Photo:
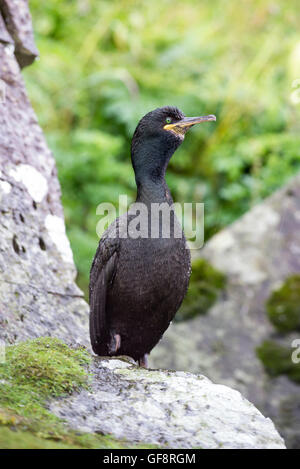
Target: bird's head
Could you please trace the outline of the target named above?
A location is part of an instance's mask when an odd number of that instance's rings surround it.
[[[135,130],[132,140],[131,148],[132,162],[136,175],[139,173],[156,177],[164,176],[167,165],[172,155],[182,142],[187,131],[196,124],[208,121],[215,121],[216,117],[212,115],[196,117],[186,117],[177,107],[165,106],[167,107],[158,108],[146,114],[139,122]]]

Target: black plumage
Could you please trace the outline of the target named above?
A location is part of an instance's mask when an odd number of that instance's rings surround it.
[[[170,236],[165,238],[164,225],[165,221],[157,216],[158,230],[155,237],[151,236],[151,209],[154,204],[173,204],[171,194],[165,180],[165,174],[169,160],[182,141],[187,130],[194,124],[209,120],[215,120],[215,116],[207,116],[196,118],[187,118],[177,108],[169,107],[159,108],[145,115],[138,124],[133,136],[131,148],[132,163],[135,173],[137,188],[137,203],[148,209],[148,214],[140,215],[147,218],[148,226],[142,237],[134,238],[131,233],[130,224],[137,214],[132,210],[118,218],[109,227],[100,240],[90,273],[90,332],[92,347],[95,353],[102,356],[127,355],[138,361],[142,365],[146,365],[146,356],[158,342],[174,317],[187,291],[190,274],[190,253],[181,228],[172,209],[171,212]]]

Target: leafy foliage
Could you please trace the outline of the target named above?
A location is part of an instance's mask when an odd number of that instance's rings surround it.
[[[139,118],[153,108],[167,104],[176,105],[188,115],[217,114],[217,123],[206,124],[191,131],[170,164],[168,181],[176,201],[205,201],[207,238],[235,219],[282,184],[300,168],[299,108],[294,80],[300,77],[299,9],[297,0],[284,1],[254,0],[201,2],[194,0],[125,0],[121,1],[111,0],[53,0],[47,3],[31,0],[31,7],[41,60],[25,71],[27,84],[33,103],[57,160],[63,195],[67,226],[80,276],[80,284],[86,291],[89,266],[97,245],[95,209],[98,203],[105,201],[117,202],[119,193],[128,194],[132,200],[135,195],[134,176],[130,166],[129,149],[131,135]]]

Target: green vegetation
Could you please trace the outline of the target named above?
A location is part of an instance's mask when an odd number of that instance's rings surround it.
[[[135,196],[135,185],[129,157],[130,139],[138,119],[149,110],[167,104],[177,105],[188,115],[217,114],[217,123],[204,125],[192,130],[170,164],[168,179],[175,201],[205,201],[206,238],[237,218],[253,205],[276,189],[300,169],[299,105],[296,99],[300,92],[293,80],[300,78],[300,64],[299,6],[297,0],[255,0],[200,2],[196,0],[122,0],[85,0],[30,1],[41,60],[24,71],[30,96],[57,161],[63,196],[67,227],[79,273],[79,285],[87,290],[89,266],[97,244],[95,229],[97,223],[96,206],[102,202],[117,202],[119,194],[126,193],[132,201]]]
[[[280,345],[275,342],[271,341],[264,341],[256,350],[258,358],[261,360],[267,372],[272,376],[276,376],[284,374],[288,376],[292,380],[299,384],[300,384],[300,363],[298,364],[293,363],[291,356],[292,356],[293,349],[286,347]]]
[[[198,259],[192,262],[192,272],[188,292],[181,307],[175,317],[175,320],[180,321],[190,319],[200,314],[205,314],[214,303],[216,300],[220,292],[225,286],[226,280],[224,275],[213,267],[204,259]]]
[[[116,440],[110,436],[91,434],[86,434],[71,430],[58,418],[47,410],[46,401],[50,398],[66,395],[83,388],[88,388],[88,375],[86,368],[90,360],[88,353],[83,348],[71,349],[60,340],[51,338],[40,338],[8,347],[6,352],[6,362],[0,365],[0,448],[126,448],[130,447],[128,443]]]
[[[292,275],[286,279],[282,286],[278,290],[273,291],[266,304],[266,307],[269,319],[279,332],[284,333],[300,330],[300,275]],[[262,362],[268,373],[272,376],[277,376],[283,374],[287,375],[291,379],[300,385],[300,364],[293,363],[292,358],[293,349],[281,345],[274,341],[264,341],[257,349],[257,355]]]
[[[287,332],[295,330],[300,330],[300,275],[293,275],[286,279],[283,285],[277,290],[273,291],[267,302],[266,306],[268,314],[270,320],[279,331],[283,332]]]

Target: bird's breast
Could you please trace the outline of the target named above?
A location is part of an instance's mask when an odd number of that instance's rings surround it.
[[[190,274],[190,253],[183,235],[178,238],[173,237],[165,238],[161,237],[155,238],[120,239],[118,253],[117,267],[107,296],[107,313],[109,320],[109,327],[112,332],[120,335],[123,345],[121,352],[137,358],[150,351],[159,340],[173,318],[181,303],[187,290]]]
[[[184,239],[147,239],[123,240],[119,254],[117,271],[113,283],[111,293],[114,297],[116,308],[126,310],[128,316],[140,314],[144,311],[150,314],[154,314],[154,310],[159,311],[165,310],[167,314],[172,315],[175,308],[181,301],[187,289],[190,273],[190,254]],[[118,299],[116,305],[116,295]]]

